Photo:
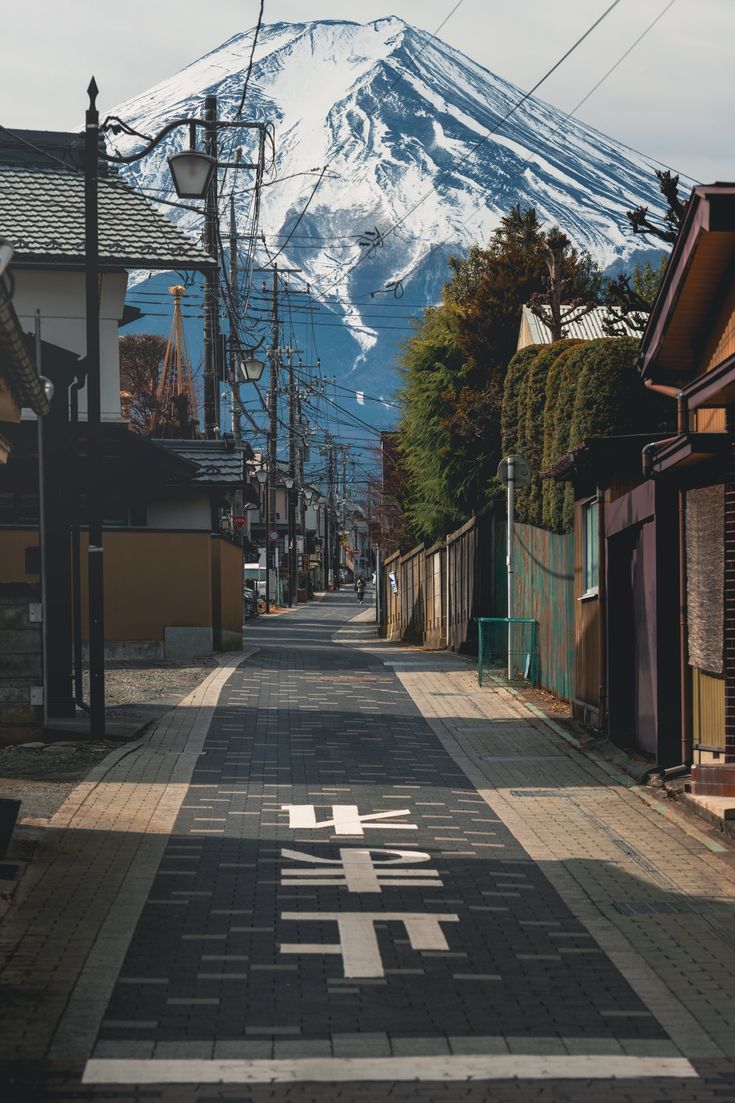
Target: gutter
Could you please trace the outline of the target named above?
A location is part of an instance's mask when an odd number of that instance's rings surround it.
[[[690,766],[693,760],[691,671],[688,660],[688,617],[686,551],[686,493],[680,487],[677,492],[678,502],[678,536],[679,554],[678,561],[679,621],[680,640],[679,645],[681,733],[681,757],[683,765]],[[685,396],[681,390],[652,382],[647,378],[643,383],[651,390],[677,400],[677,436],[645,445],[642,451],[642,472],[645,478],[655,479],[658,475],[653,471],[652,450],[673,441],[687,432],[688,408]]]

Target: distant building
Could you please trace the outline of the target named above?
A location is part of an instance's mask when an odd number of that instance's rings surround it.
[[[584,316],[566,326],[564,332],[565,339],[588,340],[603,338],[610,336],[605,330],[605,323],[612,320],[618,329],[623,332],[618,335],[640,336],[639,332],[634,329],[623,319],[619,319],[616,314],[606,307],[596,307]],[[517,347],[517,351],[534,344],[550,344],[552,340],[549,328],[528,306],[523,306]]]

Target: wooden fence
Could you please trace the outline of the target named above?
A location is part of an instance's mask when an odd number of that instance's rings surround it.
[[[428,549],[422,544],[405,553],[395,552],[382,563],[381,634],[388,639],[418,644],[428,649],[449,648],[460,652],[477,653],[477,617],[505,617],[507,612],[506,525],[502,500],[491,504],[456,531]],[[537,623],[539,684],[562,698],[572,698],[575,654],[574,536],[561,536],[527,525],[514,525],[515,616],[533,618]],[[389,575],[393,574],[398,592],[393,594]]]

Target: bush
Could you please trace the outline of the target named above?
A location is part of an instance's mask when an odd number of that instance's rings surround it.
[[[530,363],[527,370],[527,381],[524,393],[525,403],[525,428],[520,452],[528,460],[531,470],[531,482],[525,496],[525,513],[527,522],[536,525],[542,525],[543,501],[543,482],[539,475],[544,469],[545,431],[548,377],[559,358],[578,342],[562,340],[545,347]]]
[[[539,479],[541,472],[548,469],[561,455],[591,438],[666,430],[671,420],[671,403],[644,388],[637,371],[638,341],[633,338],[604,338],[582,342],[564,340],[550,345],[526,347],[511,360],[506,377],[502,415],[503,454],[518,453],[527,457],[532,471],[530,488],[517,492],[516,518],[561,534],[574,530],[574,493],[572,484]]]
[[[565,349],[555,362],[547,377],[547,390],[544,426],[544,450],[541,470],[548,470],[568,449],[577,382],[585,360],[587,343],[579,342]],[[547,478],[543,483],[543,526],[553,532],[562,533],[570,531],[574,520],[564,520],[564,503],[566,485]]]

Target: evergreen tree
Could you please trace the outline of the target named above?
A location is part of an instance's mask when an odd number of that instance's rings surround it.
[[[548,279],[548,240],[533,209],[522,209],[517,204],[503,217],[486,250],[474,245],[465,257],[450,260],[451,278],[443,290],[441,305],[426,311],[416,333],[407,341],[402,352],[403,384],[400,394],[405,410],[399,426],[400,455],[406,479],[406,511],[415,539],[433,540],[478,511],[497,490],[495,474],[502,452],[503,395],[507,366],[516,351],[522,306],[536,293],[544,294]],[[600,280],[599,270],[589,256],[564,246],[564,285],[573,299],[594,300]]]

